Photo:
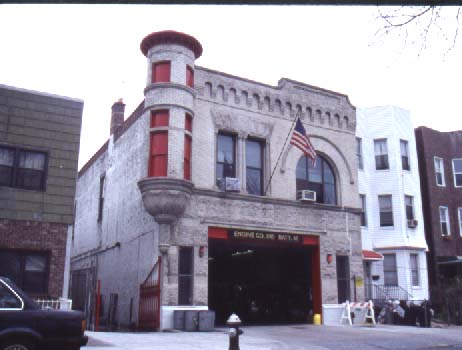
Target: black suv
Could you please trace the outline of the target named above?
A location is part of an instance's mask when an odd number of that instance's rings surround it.
[[[84,316],[80,311],[67,311],[61,310],[43,309],[31,299],[10,280],[0,276],[0,350],[46,350],[50,349],[69,350],[76,350],[87,344],[88,338],[84,333],[86,327]]]

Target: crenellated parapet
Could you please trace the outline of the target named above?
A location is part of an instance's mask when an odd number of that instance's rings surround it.
[[[196,67],[197,76],[196,83],[197,98],[221,104],[270,115],[281,118],[293,119],[298,113],[303,122],[316,125],[320,127],[354,133],[356,128],[355,109],[346,95],[284,78],[279,81],[277,86],[271,86],[200,67]]]

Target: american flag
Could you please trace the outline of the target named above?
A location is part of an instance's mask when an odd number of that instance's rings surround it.
[[[314,148],[310,141],[309,137],[307,135],[304,127],[299,117],[297,115],[297,119],[295,127],[293,131],[290,143],[298,148],[308,157],[313,161],[314,165],[316,161],[316,153]]]

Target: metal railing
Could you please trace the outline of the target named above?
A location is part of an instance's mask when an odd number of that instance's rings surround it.
[[[34,301],[40,305],[42,309],[46,309],[67,310],[71,310],[72,308],[72,300],[70,299],[61,298],[57,299],[37,299]]]
[[[365,284],[366,300],[373,300],[375,303],[380,302],[384,302],[388,300],[412,300],[413,296],[409,292],[403,288],[397,285],[391,286],[372,284]]]

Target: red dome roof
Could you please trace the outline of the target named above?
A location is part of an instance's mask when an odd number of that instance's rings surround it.
[[[185,46],[193,51],[196,59],[201,56],[203,50],[201,45],[198,40],[191,36],[187,34],[169,30],[164,31],[155,32],[148,35],[143,39],[140,45],[140,49],[145,56],[147,56],[147,52],[154,46],[164,44],[177,44]]]

